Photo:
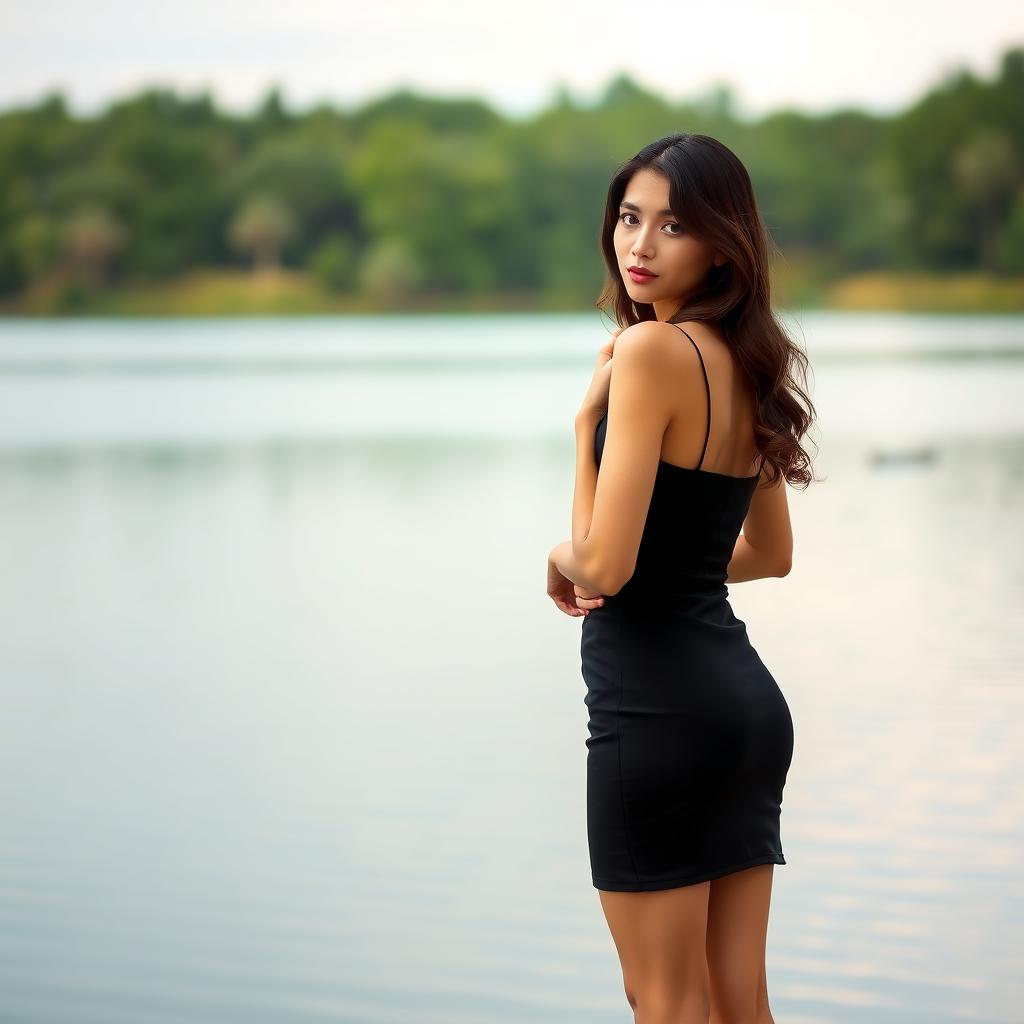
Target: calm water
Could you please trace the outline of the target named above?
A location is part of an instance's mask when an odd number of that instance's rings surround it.
[[[579,668],[579,621],[561,615],[543,592],[545,552],[568,535],[573,467],[572,417],[607,329],[597,315],[0,324],[0,758],[0,1020],[7,1024],[195,1022],[624,1023],[630,1020],[616,955],[589,875],[585,823],[586,694]],[[789,493],[797,547],[789,577],[732,586],[729,600],[790,701],[797,743],[782,815],[786,865],[776,867],[767,969],[778,1023],[1022,1021],[1024,924],[1024,633],[1024,319],[808,315],[788,320],[813,361],[818,485]]]

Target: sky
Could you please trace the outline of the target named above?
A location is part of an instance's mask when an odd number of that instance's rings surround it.
[[[0,110],[37,101],[54,88],[63,91],[73,110],[88,115],[147,86],[167,86],[189,95],[208,88],[221,107],[242,112],[253,108],[272,85],[279,85],[287,107],[298,111],[323,101],[349,109],[403,87],[434,97],[479,97],[510,117],[525,117],[549,104],[560,87],[580,103],[594,102],[611,79],[622,73],[673,103],[695,98],[724,83],[734,91],[738,114],[753,118],[784,106],[816,113],[839,106],[854,106],[881,114],[897,112],[955,69],[966,67],[985,79],[995,74],[1003,50],[1024,43],[1024,7],[1009,0],[859,0],[855,3],[805,0],[605,3],[601,1],[517,0],[495,6],[456,0],[428,3],[388,0],[353,3],[342,0],[247,0],[243,3],[191,0],[157,4],[143,0],[33,0],[27,4],[3,0],[0,39]]]

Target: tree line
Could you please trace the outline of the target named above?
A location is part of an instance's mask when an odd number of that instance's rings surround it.
[[[74,117],[61,93],[0,114],[0,296],[15,296],[39,287],[103,289],[170,280],[197,268],[245,267],[260,275],[282,267],[309,273],[327,292],[372,294],[385,304],[399,294],[560,293],[591,301],[604,274],[596,241],[605,193],[613,168],[652,139],[683,129],[714,135],[735,150],[749,168],[767,226],[787,260],[803,260],[825,279],[869,268],[942,272],[972,269],[1006,276],[1024,272],[1024,48],[1007,49],[990,81],[957,69],[898,115],[882,116],[847,108],[816,115],[783,109],[751,122],[736,116],[729,88],[675,106],[622,75],[611,81],[596,102],[585,106],[561,88],[548,107],[526,120],[507,119],[480,100],[438,100],[402,90],[348,112],[325,104],[300,113],[287,110],[276,88],[246,117],[220,111],[208,93],[190,96],[155,88],[112,104],[96,117]]]

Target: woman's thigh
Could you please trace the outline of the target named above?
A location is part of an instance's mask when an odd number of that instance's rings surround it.
[[[706,950],[711,990],[712,1022],[737,1020],[770,1021],[765,970],[766,943],[774,864],[753,867],[712,880],[709,898]]]
[[[627,999],[635,1010],[638,1002],[653,1002],[664,1005],[679,1004],[683,1002],[709,1002],[706,944],[710,883],[703,883],[652,892],[627,893],[599,890],[601,904],[619,956]]]

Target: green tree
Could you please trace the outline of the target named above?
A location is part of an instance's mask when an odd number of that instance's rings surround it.
[[[123,243],[124,232],[107,210],[99,207],[79,209],[67,222],[64,229],[65,248],[72,267],[89,287],[97,287],[103,284],[107,277],[112,259]]]
[[[254,270],[258,272],[272,272],[279,268],[281,251],[286,242],[293,236],[295,229],[294,219],[288,207],[276,197],[269,195],[257,195],[246,201],[231,222],[229,229],[230,240],[235,249],[252,257]]]
[[[953,176],[966,202],[967,212],[977,226],[977,240],[981,263],[987,270],[996,270],[1000,261],[997,249],[1000,238],[1000,230],[1022,180],[1022,170],[1013,144],[1007,133],[983,125],[972,132],[952,154]]]
[[[1009,273],[1024,273],[1024,185],[1021,185],[1018,189],[1009,214],[999,231],[994,248],[994,257],[998,270]]]
[[[358,284],[359,268],[356,260],[354,244],[349,236],[338,234],[330,237],[323,242],[313,254],[311,263],[313,271],[322,286],[331,292],[353,292]]]
[[[377,299],[386,307],[401,305],[412,295],[421,289],[426,279],[425,270],[411,249],[410,243],[404,238],[389,238],[375,242],[360,266],[359,277],[361,287],[364,291]]]

